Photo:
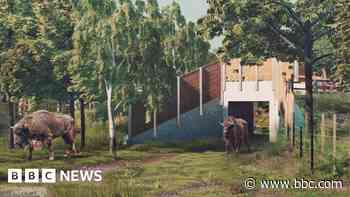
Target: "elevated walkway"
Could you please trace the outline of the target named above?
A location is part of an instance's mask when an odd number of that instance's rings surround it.
[[[300,111],[294,107],[295,101],[293,90],[293,81],[298,81],[298,76],[295,71],[300,68],[297,62],[292,63],[280,62],[275,58],[271,58],[258,65],[241,65],[241,59],[232,59],[228,64],[214,64],[203,66],[192,72],[177,77],[177,90],[172,97],[168,98],[160,111],[155,110],[150,113],[151,120],[146,120],[146,112],[145,105],[141,102],[129,107],[129,119],[128,132],[129,140],[133,143],[142,143],[146,141],[156,139],[160,141],[186,141],[203,138],[222,137],[222,128],[217,124],[230,114],[244,119],[248,122],[250,131],[254,130],[254,102],[269,102],[269,134],[270,142],[277,142],[277,134],[283,122],[285,128],[293,128],[294,120],[293,115],[296,110],[298,115],[298,121],[300,118]]]

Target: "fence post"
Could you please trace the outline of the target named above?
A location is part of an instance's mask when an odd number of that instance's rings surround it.
[[[295,129],[295,113],[293,109],[293,116],[292,131],[292,139],[293,137],[292,141],[293,149],[295,146],[295,132],[296,134]]]
[[[13,108],[14,103],[9,99],[8,102],[9,113],[10,123],[9,121],[10,125],[10,128],[8,136],[8,147],[9,149],[13,149],[14,147],[14,137],[13,130],[11,128],[15,123],[15,119],[14,115]]]
[[[155,109],[153,115],[153,120],[154,134],[154,138],[157,138],[158,134],[157,136],[157,109]]]
[[[320,139],[321,147],[321,153],[324,153],[324,149],[325,137],[325,115],[323,112],[321,115],[321,141]]]
[[[333,160],[334,158],[333,171],[335,175],[336,172],[336,130],[337,130],[336,126],[336,122],[337,118],[336,113],[334,113],[333,118]]]
[[[180,91],[181,85],[181,79],[179,75],[177,78],[177,126],[180,127],[181,111],[181,99],[180,101],[181,97],[180,99],[181,95]]]
[[[300,152],[300,158],[304,157],[303,156],[303,129],[301,126],[299,130],[300,130],[300,148],[299,146]]]
[[[200,95],[199,93],[200,99],[200,116],[203,116],[203,70],[201,66],[199,69],[199,87],[200,93],[199,91]]]
[[[256,68],[256,91],[259,91],[259,67],[257,63]]]
[[[8,148],[10,149],[14,149],[15,148],[14,145],[14,136],[12,126],[11,126],[9,130],[8,139]]]
[[[84,99],[81,98],[79,99],[80,103],[80,123],[81,129],[80,133],[81,141],[81,148],[82,150],[85,146],[85,132],[86,134],[85,129],[86,131],[85,127],[86,125],[85,118],[85,104]]]
[[[129,104],[128,109],[128,140],[131,140],[132,136],[132,104]]]

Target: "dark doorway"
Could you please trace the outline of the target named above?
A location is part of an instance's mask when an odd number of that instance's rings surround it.
[[[254,129],[254,102],[229,102],[228,109],[228,115],[230,116],[234,116],[238,118],[241,118],[247,121],[248,123],[248,128],[250,133],[253,133]]]

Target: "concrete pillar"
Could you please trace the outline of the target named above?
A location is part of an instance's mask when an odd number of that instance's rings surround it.
[[[239,64],[239,85],[240,83],[239,87],[239,91],[243,91],[243,83],[242,85],[243,81],[242,82],[243,74],[243,68],[241,64],[241,61]]]
[[[200,116],[203,116],[203,69],[201,66],[199,69],[199,88],[200,104]]]
[[[181,94],[180,96],[181,92],[180,94],[181,83],[181,79],[179,75],[177,78],[177,126],[180,127],[181,111]]]
[[[270,142],[274,143],[277,142],[277,135],[279,128],[279,100],[281,92],[280,87],[281,89],[280,78],[281,76],[279,63],[278,62],[276,58],[272,58],[272,84],[273,98],[271,102],[270,100],[269,107],[269,118],[270,116],[269,125],[270,128],[269,135]]]
[[[299,64],[297,60],[295,60],[293,65],[294,73],[294,81],[297,81],[295,82],[299,81]]]
[[[224,94],[226,85],[225,81],[226,83],[226,66],[225,64],[221,64],[220,66],[221,76],[221,85],[220,100],[220,105],[222,105],[223,107],[224,103]]]
[[[275,92],[277,91],[278,83],[279,67],[278,62],[276,58],[273,58],[272,61],[272,91],[276,91]]]
[[[279,128],[279,109],[278,102],[275,100],[269,102],[269,139],[271,143],[273,143],[277,142],[277,135]]]

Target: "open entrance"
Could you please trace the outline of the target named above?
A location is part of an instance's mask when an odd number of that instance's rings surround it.
[[[234,116],[238,118],[241,118],[247,121],[248,123],[248,128],[250,133],[253,133],[254,129],[254,102],[229,102],[228,109],[228,115],[230,116]]]
[[[248,128],[250,133],[254,133],[255,131],[260,133],[264,133],[269,131],[269,102],[229,102],[228,109],[228,115],[230,116],[234,116],[238,118],[242,118],[248,122]]]
[[[269,132],[270,117],[269,116],[269,102],[255,102],[255,111],[254,115],[255,127],[255,133],[257,133],[268,134]]]

